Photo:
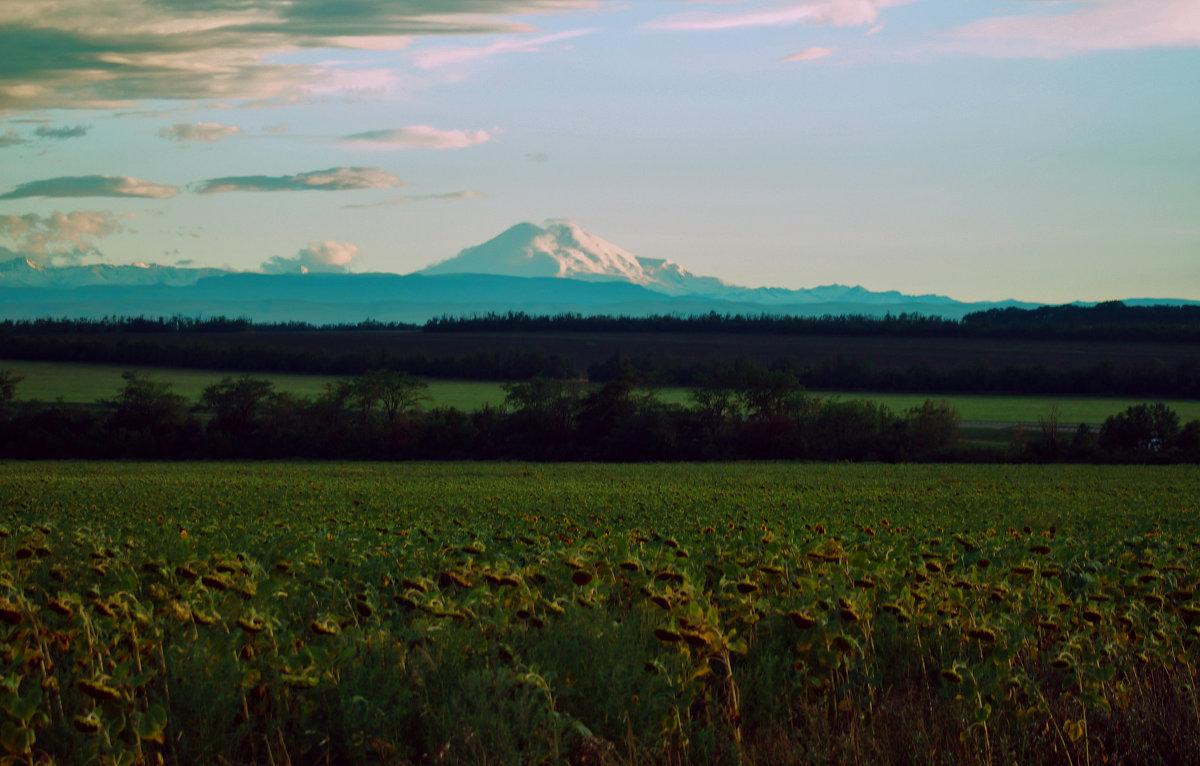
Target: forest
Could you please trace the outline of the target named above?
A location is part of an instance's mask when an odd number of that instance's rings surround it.
[[[513,314],[434,319],[422,327],[373,322],[321,327],[300,323],[256,324],[244,319],[117,317],[99,320],[50,319],[0,322],[0,359],[187,367],[238,372],[285,372],[356,376],[379,368],[422,377],[471,380],[525,381],[537,378],[611,380],[625,364],[634,367],[642,378],[660,385],[693,386],[731,366],[744,372],[760,367],[792,375],[806,388],[881,392],[1042,394],[1200,399],[1200,306],[1141,306],[1107,303],[1088,308],[1073,306],[994,310],[970,315],[960,321],[905,315],[876,319],[854,316],[813,318],[760,316],[622,317],[564,315],[547,317]]]
[[[1018,451],[962,443],[957,410],[934,398],[900,413],[874,401],[828,399],[808,392],[794,374],[779,370],[729,368],[696,384],[686,405],[660,402],[632,365],[602,383],[540,377],[506,384],[504,404],[470,412],[448,407],[424,408],[426,381],[406,373],[383,369],[329,383],[321,395],[310,397],[277,391],[269,380],[249,376],[227,377],[205,389],[195,403],[174,392],[170,385],[137,372],[124,373],[122,390],[90,407],[17,400],[20,377],[0,369],[0,458],[266,459],[271,458],[425,460],[454,459],[572,461],[818,460],[825,461],[955,461],[1194,462],[1200,460],[1200,419],[1185,423],[1164,404],[1139,404],[1111,416],[1097,429],[1082,423],[1076,429],[1048,417]]]

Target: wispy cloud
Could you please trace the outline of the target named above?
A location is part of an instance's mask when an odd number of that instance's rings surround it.
[[[273,274],[340,273],[346,272],[354,258],[359,254],[359,248],[351,243],[342,243],[331,241],[314,241],[309,242],[307,246],[299,251],[297,255],[289,258],[274,256],[262,264],[261,269],[264,273]]]
[[[804,62],[816,60],[830,56],[833,52],[831,49],[823,47],[810,47],[796,52],[782,59],[785,62]]]
[[[284,191],[336,191],[370,189],[386,189],[404,185],[403,181],[395,175],[377,168],[365,167],[341,167],[284,176],[234,176],[210,179],[197,185],[195,190],[200,194],[223,193],[237,191],[277,192]]]
[[[429,70],[454,65],[459,65],[503,54],[540,52],[549,45],[595,33],[595,29],[576,29],[553,34],[528,37],[502,39],[483,46],[468,46],[436,48],[418,53],[415,58],[417,68]]]
[[[91,126],[83,125],[79,125],[68,127],[53,128],[46,125],[41,125],[35,131],[35,135],[40,138],[46,138],[60,140],[82,137],[87,134]]]
[[[537,30],[521,18],[533,14],[591,8],[605,0],[423,0],[346,2],[327,0],[56,0],[51,13],[43,4],[26,0],[0,0],[0,46],[6,64],[0,71],[0,109],[77,108],[115,107],[143,100],[234,99],[294,99],[336,76],[336,72],[318,66],[278,64],[280,54],[316,49],[397,50],[407,47],[413,38],[426,36],[531,33]]]
[[[916,0],[810,0],[799,2],[793,0],[789,2],[755,2],[753,10],[732,13],[706,12],[675,14],[649,22],[646,26],[653,29],[681,31],[715,31],[744,28],[788,26],[798,24],[837,26],[857,26],[877,23],[882,8],[907,4]]]
[[[1054,58],[1099,51],[1162,47],[1200,47],[1200,4],[1193,0],[1092,0],[1088,2],[1044,3],[1027,0],[1026,4],[1033,12],[984,18],[960,27],[949,34],[953,41],[947,47],[953,50],[998,57],[1039,57]]]
[[[163,138],[181,143],[192,142],[215,142],[227,137],[238,134],[242,132],[239,127],[209,122],[198,122],[192,123],[180,122],[159,130],[158,135]]]
[[[353,147],[371,149],[398,149],[417,148],[442,150],[464,148],[488,142],[494,137],[486,131],[442,130],[426,125],[417,125],[398,129],[371,131],[345,136],[342,140]]]
[[[4,148],[21,144],[27,143],[27,139],[22,138],[12,127],[7,127],[0,135],[0,148]]]
[[[444,200],[452,201],[456,200],[479,199],[486,197],[484,193],[473,190],[464,190],[455,192],[421,195],[416,195],[378,203],[345,205],[342,209],[366,209],[383,207],[407,205],[423,201]]]
[[[66,198],[75,197],[142,197],[163,199],[176,196],[180,191],[178,187],[160,184],[140,179],[125,176],[92,175],[82,176],[59,177],[29,182],[18,186],[11,191],[0,196],[0,200],[36,197]]]
[[[75,211],[67,214],[56,212],[45,216],[34,214],[0,216],[0,236],[12,242],[20,253],[31,260],[48,264],[52,262],[74,262],[88,255],[97,254],[94,241],[125,230],[118,217],[109,211]]]

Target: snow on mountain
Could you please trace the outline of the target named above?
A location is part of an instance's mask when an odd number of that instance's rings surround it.
[[[192,285],[202,278],[229,273],[225,270],[213,268],[185,268],[141,263],[126,265],[96,264],[49,267],[23,257],[19,256],[5,261],[0,261],[0,287],[11,287],[68,289],[104,285],[142,285],[185,286]]]
[[[640,257],[583,229],[569,220],[551,220],[540,226],[530,223],[517,224],[496,237],[480,245],[464,249],[456,256],[417,272],[426,275],[473,273],[523,277],[552,277],[591,281],[624,281],[669,294],[699,293],[726,287],[720,280],[693,275],[672,261]]]
[[[881,307],[881,311],[901,311],[918,304],[927,312],[932,305],[952,307],[959,303],[943,296],[907,296],[895,291],[872,292],[864,288],[832,285],[808,289],[754,288],[731,285],[717,278],[694,275],[673,261],[639,256],[589,232],[568,220],[549,220],[541,226],[520,222],[487,242],[461,251],[458,255],[416,273],[423,276],[471,274],[526,278],[557,278],[588,282],[621,283],[641,287],[669,298],[751,307],[755,306],[787,308],[830,306],[830,310],[845,311],[864,306]],[[49,267],[0,247],[0,288],[42,288],[60,290],[114,286],[189,287],[207,277],[235,274],[229,270],[140,264],[126,265],[97,264]]]
[[[23,257],[18,257],[0,262],[0,285],[12,287],[44,286],[48,278],[45,274],[46,268],[33,261]]]
[[[638,256],[584,230],[571,221],[549,220],[542,226],[522,222],[481,245],[464,249],[456,256],[416,273],[431,275],[472,273],[524,277],[552,277],[591,281],[625,281],[673,296],[688,295],[767,305],[787,305],[846,302],[877,304],[903,303],[918,300],[922,303],[953,304],[958,302],[946,297],[933,295],[907,296],[895,291],[875,293],[860,287],[833,285],[809,289],[751,288],[732,285],[717,278],[698,276],[687,271],[673,261]]]

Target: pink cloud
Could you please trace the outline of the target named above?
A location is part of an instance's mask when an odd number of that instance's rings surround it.
[[[891,6],[906,4],[915,0],[809,0],[805,2],[773,3],[757,10],[733,14],[705,13],[676,14],[648,23],[648,28],[681,31],[714,31],[741,28],[769,26],[785,26],[799,23],[832,26],[854,26],[874,24],[878,21],[880,9]]]
[[[420,148],[441,150],[465,148],[490,141],[494,135],[482,130],[471,131],[459,130],[442,130],[426,125],[417,125],[398,129],[369,131],[346,136],[343,140],[352,145],[363,148],[388,149]]]
[[[416,55],[416,67],[429,70],[451,65],[464,64],[501,54],[539,52],[547,45],[592,34],[595,29],[577,29],[558,33],[534,37],[514,39],[502,39],[485,46],[436,48]]]
[[[992,17],[972,22],[953,31],[951,49],[999,57],[1040,57],[1053,58],[1098,51],[1161,47],[1200,47],[1200,4],[1194,0],[1092,0],[1084,2],[1046,4],[1055,13],[1031,13]]]
[[[24,256],[36,261],[48,264],[55,261],[73,263],[85,256],[98,254],[94,241],[126,230],[118,216],[109,211],[75,211],[65,214],[57,212],[44,216],[33,214],[0,216],[0,239],[10,239]]]
[[[811,47],[799,51],[781,60],[785,62],[801,62],[812,61],[830,56],[833,52],[831,49],[823,47]]]

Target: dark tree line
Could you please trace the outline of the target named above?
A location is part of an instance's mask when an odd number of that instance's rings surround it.
[[[429,333],[470,332],[632,332],[787,334],[914,337],[1112,340],[1194,343],[1200,340],[1200,305],[1130,306],[1117,300],[1089,306],[1075,305],[997,308],[967,314],[960,320],[910,313],[873,317],[858,315],[795,316],[770,314],[746,315],[723,314],[624,316],[578,314],[532,315],[519,311],[433,318],[423,325],[370,320],[315,325],[304,321],[255,322],[247,318],[130,317],[113,316],[96,319],[50,318],[0,321],[0,334],[47,334],[162,333],[182,334],[309,331],[321,332],[422,330]]]
[[[135,366],[173,366],[251,372],[261,371],[353,375],[383,368],[431,378],[482,380],[527,380],[537,377],[571,379],[581,375],[574,362],[561,354],[514,349],[462,352],[435,356],[369,347],[344,348],[328,330],[408,330],[412,327],[371,322],[317,328],[303,323],[256,325],[244,319],[150,319],[138,317],[95,320],[42,320],[0,322],[0,359],[91,362]],[[566,315],[539,317],[518,313],[430,321],[423,330],[432,334],[472,330],[519,333],[550,331],[695,332],[701,345],[704,333],[823,333],[847,336],[874,334],[901,337],[979,337],[1137,339],[1188,341],[1200,339],[1200,306],[1160,306],[1140,307],[1111,303],[1088,308],[1073,306],[993,310],[970,315],[961,321],[906,315],[877,319],[849,316],[819,318],[707,315],[689,318],[664,316],[642,318]],[[904,367],[877,367],[866,358],[838,356],[812,363],[781,357],[768,367],[794,375],[804,387],[824,390],[1098,395],[1200,398],[1200,359],[1199,355],[1169,364],[1157,361],[1116,364],[1107,360],[1064,369],[1031,364],[999,365],[980,362],[937,368],[921,362]],[[725,368],[725,362],[650,356],[628,359],[617,354],[605,362],[588,366],[587,375],[592,382],[608,382],[627,364],[644,377],[664,385],[692,386]],[[276,341],[272,333],[301,331],[301,343]],[[231,343],[209,342],[213,333],[237,336]],[[740,361],[735,367],[745,372],[754,365]]]
[[[1090,306],[1067,305],[1038,307],[1033,309],[999,308],[966,315],[960,322],[966,337],[1050,338],[1055,339],[1148,341],[1188,343],[1200,342],[1200,305],[1167,305],[1131,306],[1119,301],[1109,301]]]
[[[956,320],[912,314],[878,317],[855,315],[831,315],[811,317],[764,314],[758,315],[732,315],[715,313],[685,316],[670,315],[632,316],[590,315],[567,313],[552,315],[531,315],[524,312],[506,312],[467,316],[445,316],[429,320],[422,328],[426,333],[478,332],[578,332],[675,333],[813,334],[862,336],[889,335],[904,337],[956,337],[960,326]]]
[[[728,333],[911,337],[1042,339],[1110,341],[1146,341],[1188,343],[1200,342],[1200,305],[1130,306],[1115,300],[1090,306],[1063,305],[1025,309],[1013,307],[992,309],[965,315],[961,320],[907,313],[877,317],[857,315],[828,315],[813,317],[765,314],[755,315],[729,315],[713,312],[694,316],[656,315],[645,317],[590,315],[567,313],[549,316],[514,312],[435,318],[424,324],[424,332],[619,332]]]
[[[306,458],[606,460],[783,459],[929,459],[943,456],[957,438],[957,414],[949,407],[931,402],[900,415],[868,402],[826,402],[805,392],[790,375],[764,371],[755,377],[716,380],[697,390],[692,406],[665,405],[627,368],[625,374],[601,385],[586,385],[576,380],[541,378],[507,384],[504,405],[471,413],[449,408],[422,409],[425,382],[407,374],[383,370],[331,383],[321,396],[309,398],[276,391],[270,382],[248,376],[226,378],[206,389],[192,406],[167,385],[135,372],[125,373],[123,389],[94,408],[12,403],[12,390],[19,381],[6,373],[11,385],[2,406],[2,455],[20,458],[119,457],[152,458]]]
[[[974,452],[959,446],[959,415],[947,404],[930,401],[899,414],[873,402],[829,400],[810,394],[791,373],[777,370],[723,371],[697,385],[687,406],[662,403],[631,368],[600,385],[541,377],[507,384],[504,405],[467,413],[453,408],[424,409],[426,383],[414,376],[386,369],[332,382],[320,396],[308,398],[274,390],[272,382],[250,376],[228,377],[206,388],[194,405],[167,385],[135,372],[126,373],[121,391],[92,407],[15,402],[18,377],[0,369],[0,458],[115,458],[204,459],[219,458],[596,460],[605,461],[770,459],[899,461],[904,460],[1007,459],[1006,452]],[[1182,425],[1175,413],[1162,405],[1140,405],[1109,418],[1096,436],[1082,428],[1067,442],[1056,425],[1031,442],[1022,459],[1152,461],[1200,461],[1200,420]]]
[[[369,319],[360,322],[316,325],[301,321],[275,322],[255,322],[249,318],[205,317],[181,317],[110,316],[94,319],[72,318],[47,318],[0,321],[0,334],[32,334],[36,335],[125,333],[148,334],[204,334],[258,332],[333,331],[337,332],[358,331],[411,331],[419,329],[420,325],[398,322],[381,322]]]
[[[519,350],[476,351],[458,355],[432,356],[421,354],[400,354],[383,348],[370,350],[339,350],[335,347],[295,347],[272,343],[269,339],[253,338],[239,345],[217,345],[191,341],[186,337],[164,337],[125,333],[44,335],[0,332],[0,358],[39,361],[85,362],[135,366],[156,366],[255,372],[286,372],[331,375],[359,375],[373,369],[389,369],[429,378],[477,380],[523,380],[538,376],[568,378],[579,375],[572,362],[561,355]]]
[[[386,348],[338,350],[337,346],[298,347],[257,339],[233,346],[193,342],[186,337],[166,338],[121,333],[90,335],[33,335],[0,333],[0,358],[29,360],[104,363],[118,365],[180,367],[251,372],[287,372],[333,375],[359,375],[374,369],[389,369],[429,378],[477,380],[528,380],[536,377],[572,379],[581,375],[572,361],[561,355],[532,350],[509,349],[436,356],[397,353]],[[839,356],[808,364],[789,357],[776,360],[767,367],[794,375],[803,386],[816,390],[1097,395],[1174,398],[1200,398],[1200,357],[1168,364],[1156,361],[1118,365],[1106,360],[1084,367],[1056,369],[1040,365],[995,365],[979,362],[938,369],[922,362],[904,367],[878,367],[863,358]],[[628,358],[618,355],[587,367],[587,379],[601,384],[610,380],[627,364],[645,378],[661,385],[694,386],[730,365],[724,362],[651,356]],[[742,373],[760,366],[747,360],[732,365]]]
[[[1157,397],[1168,398],[1200,398],[1200,357],[1169,364],[1156,360],[1119,366],[1107,360],[1082,368],[1056,369],[1040,365],[995,365],[979,362],[937,369],[924,362],[904,367],[876,367],[865,359],[838,355],[815,363],[805,363],[789,358],[779,359],[769,365],[768,369],[792,374],[804,387],[820,390],[891,392],[992,393]],[[632,366],[642,375],[662,385],[693,386],[731,366],[725,363],[645,356],[627,359],[618,354],[605,361],[588,366],[588,379],[594,382],[604,382],[617,375],[624,364]],[[740,360],[731,367],[739,373],[757,370],[759,366],[747,360]]]

